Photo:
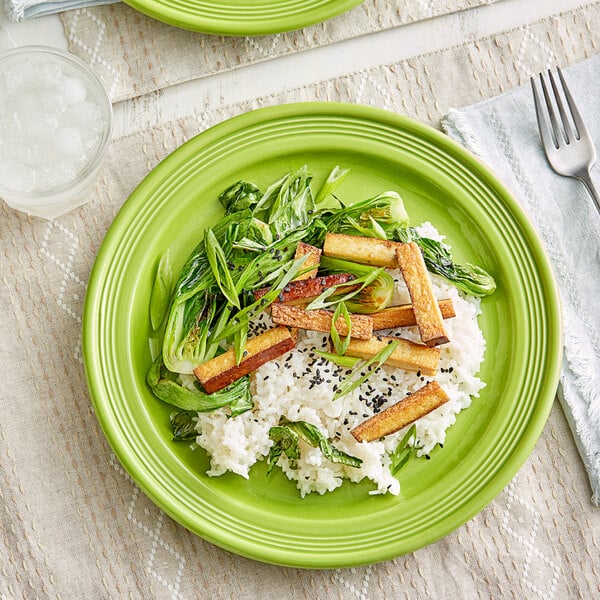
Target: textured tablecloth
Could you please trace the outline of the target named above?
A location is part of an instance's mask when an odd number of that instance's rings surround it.
[[[200,34],[175,28],[147,17],[124,4],[86,8],[67,12],[61,15],[71,51],[92,64],[101,76],[115,101],[142,95],[179,83],[305,50],[478,6],[495,3],[501,0],[367,0],[357,7],[324,23],[291,32],[270,36],[242,37],[228,37]]]
[[[501,494],[469,522],[434,545],[380,564],[349,569],[299,570],[262,564],[230,554],[189,533],[154,506],[132,482],[108,446],[95,419],[87,393],[81,355],[81,316],[86,284],[96,252],[117,211],[140,180],[169,152],[209,125],[252,108],[288,101],[326,99],[365,103],[400,112],[435,125],[449,108],[467,105],[520,84],[550,61],[569,64],[599,52],[600,3],[595,2],[569,13],[430,55],[421,56],[209,113],[198,114],[115,141],[91,202],[52,222],[31,218],[0,206],[0,340],[4,367],[0,424],[0,598],[104,599],[109,598],[366,599],[434,598],[567,599],[600,597],[600,511],[591,505],[589,483],[561,409],[555,405],[541,437],[525,465]]]

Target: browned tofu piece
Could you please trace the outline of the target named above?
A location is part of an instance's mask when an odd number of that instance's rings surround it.
[[[194,369],[194,373],[207,393],[211,394],[226,387],[238,379],[252,372],[265,363],[287,353],[295,347],[297,338],[287,327],[276,327],[248,340],[245,347],[244,358],[237,364],[234,348],[200,365]]]
[[[372,238],[342,234],[327,233],[325,239],[322,253],[326,256],[352,261],[357,263],[390,268],[397,268],[397,260],[395,250],[398,243],[396,242]]]
[[[300,307],[277,303],[271,305],[271,316],[273,321],[278,324],[296,328],[325,332],[330,332],[332,324],[333,312],[326,310],[306,310]],[[351,329],[350,334],[352,338],[367,339],[371,338],[372,334],[372,320],[370,316],[358,314],[350,314]],[[341,316],[336,323],[336,328],[339,334],[343,336],[348,336],[348,330],[345,321]]]
[[[379,312],[371,314],[374,331],[417,325],[412,304],[405,304],[398,306],[390,307]],[[444,319],[453,318],[455,315],[453,304],[451,299],[443,299],[438,302],[441,314]]]
[[[370,442],[396,432],[438,408],[450,399],[437,382],[432,381],[409,396],[370,418],[357,426],[350,432],[358,442]]]
[[[396,251],[398,264],[409,292],[417,326],[419,329],[422,341],[429,346],[433,346],[448,343],[449,339],[443,323],[443,318],[437,301],[434,295],[430,277],[420,250],[415,242],[397,244]]]
[[[300,280],[314,278],[317,276],[322,251],[321,249],[301,241],[298,243],[294,258],[297,259],[305,255],[309,255],[303,264],[302,269],[306,269],[310,267],[314,267],[311,271],[307,271],[295,279]]]
[[[424,375],[433,376],[437,371],[441,352],[439,348],[430,347],[400,338],[380,336],[374,336],[367,340],[359,340],[351,339],[345,355],[365,359],[370,359],[393,341],[398,341],[399,345],[384,363],[389,366],[398,367],[410,371],[421,371]]]
[[[288,283],[279,294],[277,301],[290,304],[305,304],[316,298],[327,289],[335,285],[339,285],[334,294],[348,293],[358,288],[359,284],[342,285],[350,282],[357,278],[351,274],[333,274],[320,277],[308,279],[300,279],[294,280]],[[264,296],[271,288],[262,288],[253,292],[255,300]]]

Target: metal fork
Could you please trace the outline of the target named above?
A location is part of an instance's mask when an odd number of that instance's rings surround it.
[[[535,80],[532,76],[531,81],[538,124],[544,149],[547,159],[554,171],[561,175],[579,179],[585,184],[596,204],[596,208],[600,211],[600,194],[593,183],[590,171],[596,160],[596,152],[590,135],[577,108],[560,69],[557,66],[558,82],[550,69],[546,76],[541,72],[539,76],[544,102],[543,105]],[[562,89],[562,96],[559,90],[559,84]],[[566,99],[566,107],[562,99]]]

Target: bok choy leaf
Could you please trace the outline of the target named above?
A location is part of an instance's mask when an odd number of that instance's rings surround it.
[[[180,441],[186,441],[195,439],[197,435],[196,427],[197,417],[197,413],[190,411],[178,411],[180,412],[171,413],[170,418],[173,440]]]
[[[451,281],[455,286],[468,294],[476,296],[483,296],[492,294],[496,289],[496,283],[492,276],[480,267],[467,263],[458,264],[454,261],[448,248],[441,242],[429,238],[421,237],[413,227],[399,227],[394,231],[393,240],[401,242],[415,242],[421,249],[425,263],[429,271],[440,275]]]
[[[304,421],[289,421],[284,419],[278,426],[272,427],[269,431],[269,437],[274,443],[269,452],[267,474],[271,472],[280,458],[284,453],[290,460],[290,466],[295,469],[295,462],[300,456],[299,439],[302,439],[310,445],[321,450],[323,454],[329,461],[354,467],[358,467],[362,464],[362,460],[352,456],[336,448],[320,431],[317,427]]]
[[[199,412],[208,412],[226,406],[247,406],[252,407],[252,402],[250,390],[250,380],[248,376],[239,379],[223,390],[208,395],[200,389],[199,385],[195,385],[193,391],[177,382],[174,375],[165,368],[159,355],[152,364],[147,374],[146,380],[153,392],[160,400],[184,410]]]

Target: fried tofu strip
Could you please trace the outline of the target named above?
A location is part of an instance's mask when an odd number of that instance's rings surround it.
[[[320,264],[320,259],[322,251],[321,249],[301,241],[298,243],[294,258],[297,259],[308,254],[308,258],[305,260],[302,268],[305,269],[311,267],[315,267],[315,268],[297,277],[296,280],[310,279],[316,277],[318,272],[318,268]]]
[[[351,339],[345,355],[365,359],[370,359],[393,341],[398,341],[399,345],[384,363],[389,366],[398,367],[410,371],[421,371],[424,375],[433,376],[437,372],[440,356],[440,348],[433,348],[404,339],[384,336],[374,336],[367,340],[359,340]]]
[[[237,364],[234,348],[200,365],[194,369],[194,373],[207,393],[211,394],[226,387],[238,379],[250,373],[269,361],[287,353],[295,347],[297,338],[287,327],[276,327],[248,340],[245,347],[244,357],[241,362]]]
[[[399,244],[396,242],[372,238],[342,234],[327,233],[325,239],[322,253],[326,256],[352,261],[357,263],[390,268],[397,268],[396,246]]]
[[[308,311],[300,307],[277,303],[271,305],[271,316],[273,321],[278,324],[296,328],[325,332],[330,332],[332,324],[333,312],[326,310],[312,310]],[[371,338],[372,334],[372,320],[370,316],[358,314],[350,314],[350,319],[351,327],[350,334],[352,338],[367,339]],[[339,334],[343,336],[348,336],[348,329],[345,321],[341,316],[336,323],[336,328]]]
[[[443,318],[438,303],[435,298],[430,278],[420,249],[416,243],[398,243],[396,247],[397,261],[410,295],[416,321],[423,343],[429,346],[433,346],[448,343],[449,339],[443,323]]]
[[[370,442],[396,432],[438,408],[450,399],[437,382],[432,381],[409,396],[360,424],[350,432],[358,442]]]
[[[371,314],[373,322],[374,331],[417,325],[414,311],[412,304],[405,304],[398,306],[390,307],[379,312]],[[451,299],[443,299],[438,302],[441,314],[444,319],[453,318],[456,313]]]
[[[289,304],[305,304],[316,298],[327,289],[335,285],[341,286],[336,291],[336,293],[347,293],[357,289],[360,285],[343,285],[357,278],[353,275],[349,274],[334,274],[326,276],[308,279],[297,279],[290,282],[283,288],[278,297],[277,301]],[[271,288],[262,288],[253,292],[256,301],[264,296]]]

